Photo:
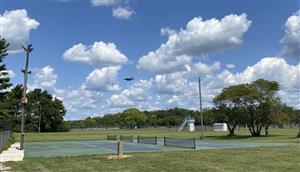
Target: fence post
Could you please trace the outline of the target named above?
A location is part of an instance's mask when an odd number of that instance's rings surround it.
[[[117,151],[118,149],[117,154],[118,158],[123,158],[123,145],[122,141],[118,141],[117,146],[118,146]]]

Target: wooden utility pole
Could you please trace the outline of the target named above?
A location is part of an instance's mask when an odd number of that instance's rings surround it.
[[[30,74],[30,71],[28,70],[29,58],[29,56],[30,54],[33,50],[31,43],[26,49],[23,45],[22,47],[25,51],[26,52],[26,56],[25,69],[21,71],[24,73],[24,78],[23,93],[21,101],[22,106],[20,107],[22,108],[21,113],[22,111],[21,118],[21,127],[20,144],[20,150],[23,150],[24,148],[24,129],[25,119],[27,103],[28,102],[27,99],[26,95],[27,87],[28,74]]]
[[[201,134],[200,139],[203,139],[203,120],[202,105],[202,101],[201,86],[201,79],[199,76],[199,94],[200,108],[201,122]]]
[[[42,116],[41,112],[41,108],[40,101],[38,102],[39,116],[39,127],[38,125],[39,129],[38,127],[39,134],[41,131],[41,116],[42,118],[41,114]]]

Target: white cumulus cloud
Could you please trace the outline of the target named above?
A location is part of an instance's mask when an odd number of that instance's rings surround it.
[[[6,11],[1,15],[0,13],[0,34],[1,38],[4,38],[10,44],[9,49],[9,53],[15,53],[20,52],[21,48],[21,45],[28,43],[30,37],[30,33],[31,31],[36,29],[40,25],[39,22],[34,19],[31,19],[28,15],[26,10],[24,9],[19,10],[18,8],[18,10]]]
[[[283,58],[275,57],[265,57],[252,66],[248,66],[244,71],[236,73],[232,73],[226,69],[209,80],[206,86],[208,90],[214,90],[213,92],[217,93],[223,88],[232,85],[243,83],[248,83],[254,81],[258,79],[264,79],[273,81],[277,81],[280,85],[280,89],[279,94],[283,101],[284,102],[291,106],[299,107],[300,101],[300,63],[296,65],[292,65],[287,63]]]
[[[161,94],[179,94],[183,93],[186,89],[188,84],[188,80],[186,76],[185,78],[185,72],[173,72],[175,73],[164,74],[160,74],[155,76],[154,79],[153,79],[156,92],[157,92]]]
[[[199,75],[202,76],[213,74],[213,72],[220,69],[221,65],[222,64],[218,61],[215,62],[211,65],[206,64],[201,62],[199,62],[193,65],[193,69],[192,69],[195,74],[199,76]]]
[[[105,67],[100,69],[96,69],[91,72],[86,79],[85,85],[86,89],[90,90],[101,91],[116,91],[120,90],[120,86],[117,83],[117,77],[118,73],[121,68],[121,66],[114,66],[110,67]]]
[[[120,94],[116,94],[112,95],[108,101],[109,105],[112,107],[127,107],[135,105],[137,106],[146,102],[151,98],[151,94],[150,91],[152,84],[152,82],[147,80],[140,80],[135,82],[127,89],[123,90]]]
[[[128,20],[134,13],[134,11],[128,7],[124,8],[126,7],[119,7],[121,6],[114,8],[112,9],[112,13],[113,17],[117,18],[118,19],[124,19]]]
[[[281,53],[283,57],[290,57],[294,58],[298,61],[300,61],[300,11],[297,11],[295,14],[289,17],[285,24],[285,30],[286,34],[282,40],[281,41],[284,45],[283,49],[282,49]]]
[[[220,50],[240,45],[243,41],[242,39],[244,34],[249,28],[252,22],[248,20],[246,14],[237,15],[231,14],[226,16],[220,20],[213,18],[208,20],[204,20],[200,17],[196,17],[187,23],[186,29],[182,29],[177,33],[172,34],[168,36],[168,41],[160,46],[157,50],[149,52],[147,55],[143,55],[139,60],[137,66],[138,69],[148,71],[159,73],[169,72],[181,70],[185,65],[190,63],[191,57],[200,55],[214,51]]]
[[[119,51],[114,43],[106,43],[101,41],[99,42],[95,42],[93,45],[89,46],[85,45],[81,43],[74,45],[69,49],[64,52],[63,57],[64,59],[69,61],[85,63],[96,66],[97,67],[105,67],[119,65],[126,64],[128,61],[127,57]]]
[[[54,71],[54,68],[53,68],[49,66],[46,66],[40,69],[36,69],[38,70],[34,73],[33,80],[33,84],[29,87],[34,88],[41,88],[47,90],[52,90],[54,88],[57,81],[58,76],[57,75]]]

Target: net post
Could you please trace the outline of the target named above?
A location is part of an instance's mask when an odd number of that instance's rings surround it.
[[[165,143],[166,137],[164,137],[164,146],[166,146]]]
[[[155,145],[157,145],[157,136],[155,136]]]
[[[122,141],[118,141],[117,148],[117,154],[118,158],[123,158],[123,145]]]
[[[139,143],[139,134],[137,137],[137,143]]]
[[[194,142],[194,149],[196,149],[196,140],[197,139],[193,138]]]

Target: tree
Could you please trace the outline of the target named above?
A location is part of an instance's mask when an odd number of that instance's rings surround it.
[[[273,111],[272,119],[271,123],[276,125],[282,128],[287,124],[290,124],[292,122],[292,118],[294,118],[290,115],[294,113],[294,109],[292,107],[288,107],[288,106],[284,104],[280,104],[273,107],[275,109],[271,110]]]
[[[44,132],[58,132],[67,130],[66,126],[63,121],[66,111],[63,105],[62,101],[56,98],[53,98],[51,94],[50,95],[47,91],[43,91],[40,89],[36,89],[28,93],[28,107],[27,111],[29,115],[27,115],[26,120],[26,129],[32,131],[37,131],[38,129],[38,121],[40,117],[41,119],[41,131]]]
[[[240,123],[241,125],[244,121],[243,122],[245,111],[246,111],[244,106],[245,102],[245,95],[248,95],[250,91],[249,92],[248,85],[246,84],[240,84],[242,85],[237,85],[228,87],[223,89],[221,93],[215,97],[213,101],[217,109],[216,112],[217,120],[221,122],[225,122],[227,124],[229,131],[229,135],[233,137],[235,129]]]
[[[259,104],[257,111],[259,113],[259,117],[263,126],[264,126],[265,130],[265,136],[269,136],[269,130],[268,130],[271,123],[274,122],[275,115],[280,111],[281,107],[281,103],[279,98],[274,96],[279,89],[279,84],[275,81],[270,81],[262,79],[260,79],[251,83],[254,87],[259,96],[258,95],[258,100],[257,100]]]
[[[95,118],[87,117],[85,120],[85,124],[86,128],[95,128],[97,126],[97,122]]]
[[[124,110],[120,117],[120,122],[127,127],[133,128],[137,127],[139,128],[143,126],[146,122],[147,118],[145,114],[137,109],[135,108],[129,108],[131,109]]]
[[[19,132],[20,130],[20,114],[21,102],[20,102],[22,95],[22,85],[16,85],[11,91],[6,94],[5,95],[5,101],[1,103],[0,104],[0,110],[1,108],[3,113],[4,112],[0,117],[0,125],[2,129],[5,129]]]
[[[4,58],[9,54],[7,53],[9,44],[8,43],[7,44],[5,39],[2,39],[0,36],[0,123],[1,125],[0,129],[4,129],[9,126],[6,120],[7,119],[9,115],[7,110],[6,107],[7,104],[6,90],[8,88],[12,85],[10,82],[10,77],[9,79],[8,74],[9,74],[4,63]]]
[[[299,129],[297,136],[298,137],[300,137],[300,111],[298,108],[297,110],[295,109],[289,108],[290,110],[289,109],[291,117],[291,122],[296,125],[298,125]]]
[[[204,125],[210,125],[212,126],[216,121],[217,123],[216,118],[216,114],[215,116],[216,109],[214,108],[206,108],[204,109],[203,110],[203,119]],[[200,113],[198,110],[195,115],[196,124],[200,125],[201,123],[201,118]]]
[[[275,123],[274,119],[276,115],[277,115],[281,108],[282,104],[279,98],[275,96],[277,91],[279,90],[279,84],[275,81],[268,81],[263,79],[259,79],[249,84],[242,84],[228,87],[223,89],[221,93],[214,98],[214,104],[216,105],[218,114],[217,117],[221,120],[227,123],[230,133],[230,135],[234,134],[234,130],[237,125],[246,124],[252,136],[260,136],[261,131],[264,126],[265,130],[265,135],[269,135],[268,129],[271,123]]]
[[[5,39],[1,39],[1,36],[0,38],[0,101],[4,98],[4,96],[3,98],[4,93],[3,91],[11,86],[12,86],[12,84],[8,82],[10,82],[10,78],[8,76],[9,73],[8,72],[4,63],[3,64],[4,58],[9,54],[7,53],[9,44],[8,43],[7,44]]]
[[[295,113],[295,120],[298,125],[299,129],[297,137],[299,137],[300,139],[300,110],[296,110]]]

